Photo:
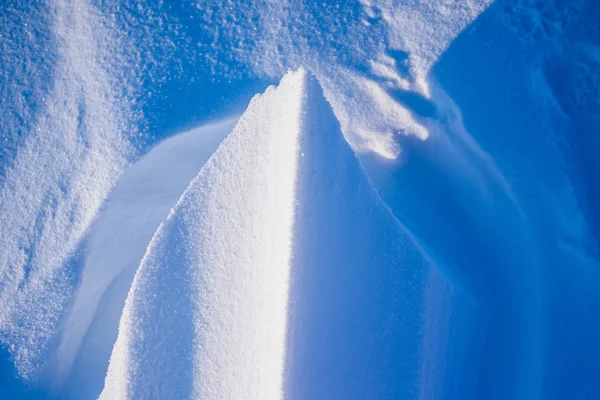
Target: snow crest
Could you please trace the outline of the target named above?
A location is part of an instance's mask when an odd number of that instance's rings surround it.
[[[219,123],[206,125],[175,136],[162,142],[125,172],[112,191],[81,244],[82,269],[80,283],[74,294],[72,304],[68,311],[60,334],[59,343],[50,362],[50,377],[59,389],[63,398],[70,392],[76,398],[96,397],[102,388],[110,354],[117,336],[119,320],[136,271],[155,232],[195,176],[235,125],[237,118],[231,118]]]
[[[168,218],[157,231],[138,270],[124,310],[104,389],[101,398],[192,398],[228,399],[239,398],[272,399],[281,398],[286,327],[287,297],[294,214],[295,181],[298,156],[298,142],[306,81],[305,72],[300,71],[285,78],[277,89],[270,87],[264,95],[255,97],[233,131],[190,185]]]
[[[381,399],[408,396],[417,390],[422,299],[421,294],[429,264],[412,238],[381,201],[340,130],[340,126],[316,79],[301,70],[286,75],[279,86],[255,97],[233,131],[193,181],[155,235],[138,270],[126,302],[101,399],[150,398],[270,399],[293,398],[354,398],[371,395]]]

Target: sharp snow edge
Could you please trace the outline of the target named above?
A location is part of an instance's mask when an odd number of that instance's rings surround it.
[[[316,80],[302,70],[287,74],[279,85],[254,98],[233,131],[195,178],[155,234],[137,272],[124,308],[101,399],[150,398],[267,399],[294,398],[354,398],[369,394],[379,398],[394,398],[414,391],[415,378],[402,371],[417,371],[415,356],[418,351],[418,326],[421,318],[419,293],[427,266],[422,256],[381,202],[341,134],[340,127]]]
[[[270,88],[264,95],[255,97],[233,131],[189,186],[170,215],[157,231],[139,268],[125,306],[103,393],[100,398],[204,398],[217,399],[252,398],[273,399],[281,396],[286,314],[294,196],[301,114],[305,81],[302,72],[285,78],[278,89]]]

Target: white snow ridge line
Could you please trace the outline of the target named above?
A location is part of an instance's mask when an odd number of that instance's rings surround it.
[[[316,80],[302,70],[285,75],[279,86],[255,97],[229,137],[222,144],[186,190],[170,214],[157,231],[136,274],[124,308],[101,399],[187,399],[261,399],[352,398],[401,398],[414,390],[415,379],[404,371],[417,371],[415,364],[421,301],[418,294],[427,263],[380,200],[341,133],[339,125]]]
[[[168,216],[171,209],[223,140],[234,128],[237,118],[231,118],[216,124],[205,125],[177,135],[160,143],[125,172],[111,192],[87,233],[81,245],[84,261],[79,285],[73,296],[72,305],[66,315],[58,346],[48,367],[52,374],[52,380],[60,389],[61,397],[78,399],[96,396],[103,386],[109,358],[117,336],[119,323],[127,295],[138,267],[158,227]]]
[[[153,239],[137,273],[122,316],[119,334],[111,359],[102,398],[136,398],[281,399],[286,326],[288,284],[294,209],[295,186],[302,105],[307,73],[300,71],[285,77],[278,88],[269,88],[264,95],[256,96],[232,132],[192,182]]]

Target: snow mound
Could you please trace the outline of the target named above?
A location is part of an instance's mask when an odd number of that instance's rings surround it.
[[[37,97],[34,116],[28,99],[13,102],[13,115],[32,116],[33,120],[24,124],[30,131],[22,132],[20,126],[1,126],[3,135],[20,137],[15,153],[0,179],[0,343],[9,350],[20,376],[29,380],[35,379],[72,291],[73,271],[68,268],[68,261],[96,214],[106,196],[126,167],[132,149],[124,131],[128,128],[131,117],[129,106],[120,89],[126,90],[130,84],[121,74],[120,34],[95,6],[83,1],[71,2],[62,0],[48,4],[55,50],[48,59],[39,59],[42,63],[51,65],[52,76],[40,75],[49,81],[48,92],[32,93],[32,98]],[[34,49],[36,56],[30,57],[19,51],[14,55],[26,61],[37,60],[38,52]],[[23,84],[17,84],[18,91],[30,86],[28,76]],[[25,66],[19,70],[27,71],[31,67]]]
[[[416,245],[380,200],[341,133],[339,125],[316,80],[301,70],[286,75],[279,86],[255,97],[233,131],[193,181],[155,235],[138,270],[125,305],[104,388],[100,398],[208,398],[212,399],[353,398],[375,393],[377,398],[395,398],[415,391],[418,358],[421,297],[418,288],[422,286],[427,264]]]

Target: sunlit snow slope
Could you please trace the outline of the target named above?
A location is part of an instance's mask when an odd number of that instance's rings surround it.
[[[136,275],[126,303],[110,365],[102,398],[199,398],[222,399],[242,398],[271,399],[281,398],[285,348],[286,316],[295,204],[295,189],[306,80],[304,71],[284,78],[280,87],[255,98],[233,131],[193,181],[152,240]]]
[[[234,117],[216,124],[206,125],[180,134],[161,143],[126,171],[108,197],[104,206],[91,226],[80,246],[81,280],[65,318],[57,347],[53,353],[47,377],[64,397],[78,398],[97,395],[102,386],[111,351],[117,336],[118,324],[133,277],[151,239],[159,225],[168,215],[182,193],[221,142],[232,130],[236,121]]]
[[[379,199],[341,133],[339,125],[316,80],[302,70],[285,76],[278,88],[269,88],[265,94],[254,98],[234,130],[200,172],[155,235],[137,273],[125,307],[102,398],[175,398],[246,399],[307,398],[398,398],[414,392],[417,384],[420,311],[421,301],[418,288],[422,286],[427,263],[414,243]]]

